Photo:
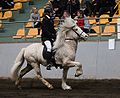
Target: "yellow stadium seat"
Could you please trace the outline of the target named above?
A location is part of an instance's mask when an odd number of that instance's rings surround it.
[[[114,15],[111,22],[109,23],[117,23],[117,19],[119,18],[113,18],[116,17],[120,17],[118,15]]]
[[[13,2],[20,2],[22,0],[13,0]]]
[[[100,18],[103,18],[103,19],[100,19],[100,24],[105,24],[108,23],[109,21],[108,21],[109,15],[106,14],[101,15]],[[105,19],[104,19],[105,18]]]
[[[4,17],[0,17],[0,19],[4,19],[2,20],[7,19],[13,18],[12,17],[12,11],[6,11],[3,16]]]
[[[89,36],[94,37],[94,36],[98,36],[100,33],[100,26],[92,26],[91,29],[94,29],[96,33],[90,33]]]
[[[3,29],[3,25],[1,19],[0,22],[0,29]]]
[[[91,29],[93,29],[97,32],[95,33],[100,33],[100,26],[92,26]]]
[[[13,10],[18,10],[22,9],[22,3],[15,3],[14,8],[10,9]]]
[[[38,29],[36,28],[30,28],[28,32],[28,36],[27,34],[26,38],[32,38],[38,35]]]
[[[96,24],[96,20],[94,18],[97,18],[95,17],[92,19],[92,17],[88,17],[89,21],[88,19],[90,25],[91,24]]]
[[[108,25],[110,26],[105,26],[103,33],[100,34],[103,36],[111,36],[114,32],[115,34],[115,26],[113,25]]]
[[[59,17],[55,17],[54,22],[54,26],[58,26],[59,22]]]
[[[38,11],[40,15],[40,17],[43,17],[44,11],[44,9],[42,8],[38,10]]]
[[[33,0],[14,0],[14,2],[28,2]]]
[[[16,34],[16,35],[12,37],[14,38],[21,38],[25,36],[25,30],[23,29],[19,29]]]
[[[24,2],[29,2],[33,0],[21,0],[19,1],[23,3]]]
[[[0,20],[2,17],[2,12],[0,12]]]
[[[27,28],[31,28],[32,26],[32,22],[27,22],[25,26]]]

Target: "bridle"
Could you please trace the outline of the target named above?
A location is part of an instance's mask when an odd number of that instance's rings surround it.
[[[77,33],[77,35],[80,39],[83,32],[82,30],[81,34],[79,34],[73,29],[75,26],[75,24],[72,28],[71,26],[71,30],[73,30],[76,35]]]
[[[72,31],[70,30],[74,31],[74,32],[79,38],[83,38],[81,36],[83,32],[82,30],[81,34],[78,34],[74,28],[75,26],[76,25],[72,26],[71,29],[70,27],[68,31]],[[65,40],[75,40],[77,39],[68,38]]]

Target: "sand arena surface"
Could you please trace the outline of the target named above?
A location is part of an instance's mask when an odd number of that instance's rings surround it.
[[[47,87],[42,84],[42,82],[36,79],[29,79],[25,78],[27,79],[23,79],[21,85],[22,83],[22,90],[18,90],[15,86],[13,82],[9,79],[0,79],[0,98],[120,98],[120,80],[76,80],[68,79],[68,84],[72,86],[73,90],[69,91],[65,91],[61,89],[61,80],[59,79],[47,79],[49,82],[53,84],[54,88],[53,90],[49,90]]]

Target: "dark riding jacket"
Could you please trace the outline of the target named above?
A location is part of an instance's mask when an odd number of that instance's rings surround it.
[[[42,33],[41,37],[42,35],[42,40],[43,42],[47,40],[51,40],[49,41],[54,42],[56,38],[56,30],[54,28],[54,23],[53,19],[52,19],[47,15],[43,18],[42,25]]]

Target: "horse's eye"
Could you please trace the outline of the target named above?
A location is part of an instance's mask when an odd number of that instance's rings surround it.
[[[78,29],[75,29],[76,32]]]

